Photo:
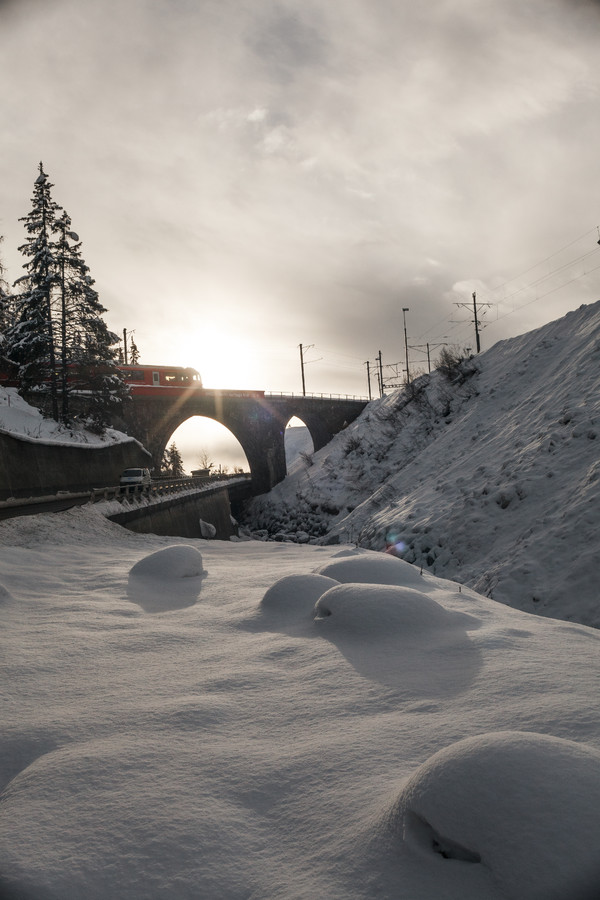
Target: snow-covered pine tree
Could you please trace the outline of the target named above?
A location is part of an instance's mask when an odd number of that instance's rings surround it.
[[[116,407],[129,396],[129,389],[118,368],[118,336],[109,330],[103,318],[106,309],[101,303],[88,267],[81,254],[81,243],[77,234],[71,230],[71,218],[64,212],[57,224],[60,234],[57,254],[60,271],[59,287],[62,329],[61,344],[61,356],[66,399],[70,387],[84,390],[87,401],[79,411],[88,418],[94,426],[101,428],[106,425]]]
[[[0,355],[4,355],[6,351],[6,334],[14,323],[14,299],[9,292],[8,284],[5,279],[5,270],[0,256]],[[0,245],[4,238],[0,234]]]
[[[22,390],[50,387],[52,417],[59,419],[52,292],[57,276],[55,253],[55,244],[52,238],[59,208],[51,197],[51,184],[40,163],[38,176],[35,182],[31,213],[19,220],[24,222],[28,235],[27,242],[18,249],[29,260],[23,265],[28,272],[14,283],[21,285],[22,292],[16,299],[16,320],[7,335],[11,360],[18,366],[18,374]]]
[[[130,343],[129,361],[132,365],[136,365],[139,363],[140,355],[139,350],[132,336]]]
[[[32,211],[24,220],[29,235],[28,242],[19,249],[31,259],[25,264],[28,274],[19,279],[23,292],[19,300],[17,321],[9,331],[10,358],[18,364],[22,391],[50,385],[53,417],[68,422],[71,415],[69,394],[78,389],[78,413],[100,429],[107,423],[111,411],[129,395],[129,390],[117,367],[117,336],[109,331],[102,317],[106,310],[100,302],[87,266],[81,255],[81,242],[71,227],[71,218],[51,198],[49,181],[41,163],[35,184]]]
[[[167,477],[176,478],[185,478],[186,476],[181,455],[174,442],[164,451],[161,469],[162,474]]]
[[[57,244],[57,259],[59,270],[57,293],[60,304],[61,336],[60,341],[61,383],[64,420],[69,417],[69,392],[74,389],[86,392],[78,397],[80,414],[89,419],[94,426],[102,428],[110,418],[110,413],[130,394],[118,368],[118,337],[108,329],[102,317],[106,310],[100,301],[87,265],[81,255],[81,243],[77,234],[73,231],[70,217],[64,211],[57,223],[59,238]]]

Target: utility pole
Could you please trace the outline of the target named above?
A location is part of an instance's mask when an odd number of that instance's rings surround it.
[[[302,342],[299,346],[300,354],[301,369],[302,387],[302,393],[304,397],[306,395],[305,386],[304,364],[303,347]]]
[[[406,362],[406,383],[410,384],[409,364],[408,353],[407,329],[406,326],[406,314],[409,310],[409,308],[402,308],[403,315],[404,329],[405,352]]]
[[[367,370],[368,391],[369,401],[372,399],[371,388],[370,369],[370,365],[369,361],[366,361],[365,363]]]
[[[382,359],[382,352],[380,349],[378,354],[379,370],[380,395],[382,397],[384,393],[384,382],[383,378]]]
[[[303,396],[306,396],[305,386],[304,359],[304,353],[314,347],[314,345],[307,345],[305,348],[303,344],[299,344],[300,354],[301,367],[302,383],[302,388]],[[315,360],[311,360],[308,362],[318,362],[321,358]]]
[[[481,349],[480,342],[480,336],[478,312],[478,306],[476,296],[476,292],[472,292],[472,296],[474,319],[476,343],[476,351],[478,355]],[[468,308],[466,303],[458,302],[454,304],[460,307]],[[484,306],[490,307],[492,305],[488,303],[483,304],[479,302],[479,307]]]
[[[123,330],[124,356],[124,364],[128,366],[128,360],[127,337],[127,330],[125,327]]]
[[[474,320],[476,340],[476,349],[478,355],[480,351],[480,339],[478,321],[477,313],[476,292],[473,292],[472,295],[474,314]]]

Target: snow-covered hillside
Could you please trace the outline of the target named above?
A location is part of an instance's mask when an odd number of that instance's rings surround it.
[[[497,344],[463,366],[459,377],[449,378],[437,371],[414,382],[409,391],[400,390],[370,404],[360,418],[266,496],[254,500],[249,523],[254,530],[264,529],[281,539],[349,542],[380,550],[390,540],[405,559],[440,576],[457,580],[496,600],[529,612],[600,626],[600,593],[597,576],[600,560],[600,302],[577,310],[538,330]]]

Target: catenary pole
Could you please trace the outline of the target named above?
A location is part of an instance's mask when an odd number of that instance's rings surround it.
[[[406,314],[409,310],[409,308],[402,308],[403,315],[404,329],[405,352],[406,362],[406,383],[410,384],[409,362],[408,353],[407,329],[406,326]]]

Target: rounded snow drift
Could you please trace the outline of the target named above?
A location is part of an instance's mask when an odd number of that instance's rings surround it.
[[[363,636],[371,634],[396,637],[410,634],[418,635],[433,628],[443,629],[449,625],[453,617],[438,603],[422,592],[406,587],[382,584],[348,583],[334,586],[320,596],[315,606],[315,621],[328,629]]]
[[[174,545],[154,552],[138,561],[130,570],[130,576],[136,577],[170,579],[197,577],[204,575],[202,555],[199,550],[190,545]]]
[[[484,865],[511,900],[556,900],[569,897],[573,900],[596,900],[600,892],[600,753],[593,747],[545,735],[515,732],[501,732],[465,739],[433,755],[409,780],[389,813],[389,826],[412,847],[443,864],[443,860],[458,861],[463,865]]]
[[[412,587],[423,589],[425,585],[425,581],[416,567],[399,558],[380,552],[369,551],[360,554],[335,559],[319,568],[316,573],[332,578],[341,583],[365,583],[394,585]]]
[[[129,574],[128,597],[148,612],[164,612],[191,606],[196,602],[200,589],[201,579],[205,574],[201,552],[191,545],[174,545],[155,552],[139,560],[131,569]]]
[[[293,574],[281,578],[266,591],[260,605],[263,610],[280,614],[290,617],[297,618],[299,613],[301,617],[309,617],[313,610],[318,599],[332,587],[339,584],[334,579],[316,574],[297,575]]]

